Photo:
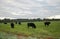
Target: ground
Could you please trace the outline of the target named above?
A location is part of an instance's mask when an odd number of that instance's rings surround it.
[[[11,29],[10,24],[11,23],[6,24],[0,23],[0,32],[4,32],[10,34],[17,35],[18,37],[22,36],[29,37],[29,36],[33,37],[37,37],[39,39],[39,38],[43,38],[46,39],[44,38],[49,39],[53,39],[54,38],[59,39],[60,37],[60,21],[51,21],[51,22],[50,26],[46,27],[45,26],[43,21],[41,22],[34,22],[37,28],[35,29],[31,28],[31,26],[28,30],[27,23],[28,22],[22,22],[21,25],[17,24],[15,24],[15,28],[13,29]]]

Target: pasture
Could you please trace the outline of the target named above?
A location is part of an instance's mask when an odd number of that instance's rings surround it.
[[[11,28],[10,23],[6,24],[2,23],[0,23],[0,31],[5,32],[6,31],[8,33],[14,34],[18,34],[22,35],[20,34],[27,36],[40,37],[45,37],[49,36],[57,38],[60,38],[60,21],[51,21],[51,24],[47,27],[46,28],[43,21],[41,22],[34,22],[36,26],[36,29],[30,28],[32,27],[28,28],[27,25],[28,22],[21,22],[21,25],[17,24],[15,24],[15,28],[13,29]]]

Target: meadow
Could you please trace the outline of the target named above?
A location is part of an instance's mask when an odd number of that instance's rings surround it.
[[[11,28],[10,23],[6,24],[2,23],[0,23],[0,31],[4,32],[5,31],[12,34],[18,34],[22,35],[20,34],[27,36],[40,37],[45,37],[49,36],[57,38],[60,38],[60,21],[51,21],[51,24],[47,27],[46,28],[43,21],[39,22],[34,22],[36,26],[36,29],[30,28],[32,27],[28,28],[27,25],[28,22],[21,22],[21,25],[17,24],[15,24],[15,28],[13,29]]]

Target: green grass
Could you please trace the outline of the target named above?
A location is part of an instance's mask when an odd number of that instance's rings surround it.
[[[60,21],[51,21],[51,23],[49,27],[45,27],[44,24],[44,22],[34,22],[37,28],[35,29],[31,28],[31,26],[28,30],[27,26],[27,22],[22,22],[22,24],[21,25],[17,24],[15,24],[15,28],[13,29],[11,29],[10,24],[11,23],[6,24],[0,23],[0,30],[11,32],[17,33],[20,34],[22,33],[23,34],[36,36],[38,37],[39,36],[49,36],[60,37]]]
[[[16,35],[8,34],[4,32],[1,32],[0,30],[0,39],[17,39],[17,36]]]

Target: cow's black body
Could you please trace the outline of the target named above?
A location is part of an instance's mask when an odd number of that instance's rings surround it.
[[[11,23],[11,28],[14,28],[14,23]]]
[[[49,21],[45,21],[47,22],[44,22],[45,26],[49,26],[50,22]]]
[[[8,24],[6,22],[3,24]]]
[[[21,22],[17,23],[21,25]]]
[[[35,24],[33,23],[29,23],[27,24],[29,29],[29,27],[36,28]]]

